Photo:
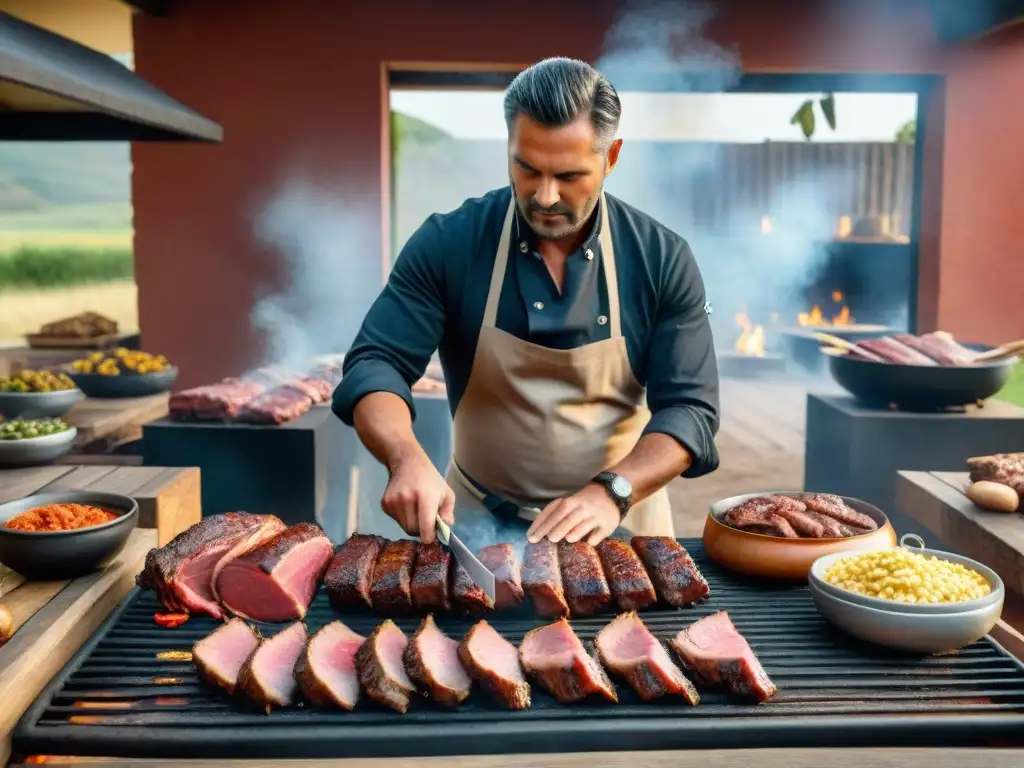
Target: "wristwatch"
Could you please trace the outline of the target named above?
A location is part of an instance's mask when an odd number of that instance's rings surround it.
[[[607,491],[609,495],[620,510],[620,520],[625,517],[631,507],[633,489],[629,479],[612,472],[605,471],[598,474],[592,481],[603,486]]]

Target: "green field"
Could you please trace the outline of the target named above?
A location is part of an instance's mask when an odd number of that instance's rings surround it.
[[[1024,363],[1020,363],[1016,368],[1010,380],[1007,385],[996,397],[1001,400],[1023,407],[1024,407]]]

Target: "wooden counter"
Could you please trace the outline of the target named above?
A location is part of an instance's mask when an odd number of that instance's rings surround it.
[[[169,393],[163,393],[139,398],[84,398],[63,417],[66,422],[79,430],[75,440],[75,451],[85,453],[106,453],[121,445],[141,439],[143,425],[165,417],[168,412]]]

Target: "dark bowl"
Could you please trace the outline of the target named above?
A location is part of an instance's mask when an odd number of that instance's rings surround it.
[[[8,419],[50,418],[62,416],[72,409],[86,395],[78,388],[45,392],[0,392],[0,414]]]
[[[1008,383],[1017,362],[1016,358],[989,363],[966,366],[924,366],[881,363],[859,359],[843,354],[829,354],[829,369],[835,381],[852,395],[866,404],[881,407],[894,406],[905,411],[932,411],[963,406],[987,399],[1001,390]],[[969,348],[986,352],[990,347],[973,344],[964,344]]]
[[[141,397],[162,393],[171,390],[180,370],[175,366],[161,372],[138,374],[122,374],[115,376],[107,376],[90,373],[68,372],[69,376],[88,397],[107,399]]]
[[[138,504],[133,498],[111,493],[83,491],[68,491],[37,494],[0,505],[0,563],[31,580],[58,580],[75,578],[102,569],[119,555],[137,524],[139,512]],[[28,532],[7,529],[4,525],[8,520],[30,509],[52,503],[75,503],[92,505],[117,514],[117,518],[105,524],[70,531]]]

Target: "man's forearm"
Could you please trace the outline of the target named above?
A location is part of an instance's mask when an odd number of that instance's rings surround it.
[[[354,426],[361,441],[368,451],[391,471],[405,458],[416,453],[424,453],[414,434],[409,407],[401,397],[391,392],[377,391],[366,395],[359,400],[353,411]]]
[[[607,470],[621,475],[630,481],[633,489],[632,499],[634,504],[657,492],[688,469],[692,463],[692,456],[674,437],[660,433],[649,433],[642,436],[633,449],[623,460]]]

